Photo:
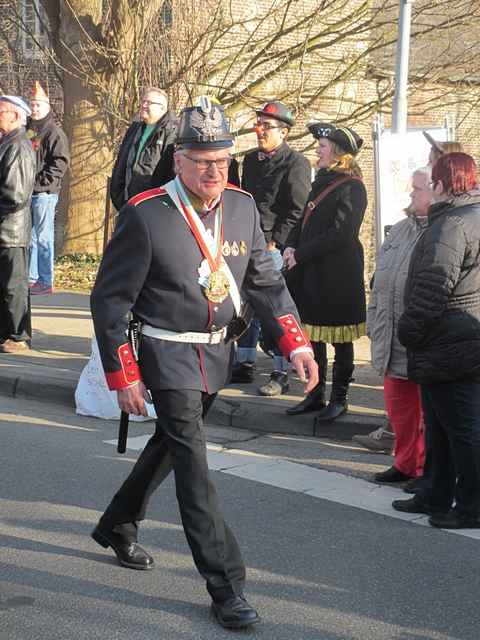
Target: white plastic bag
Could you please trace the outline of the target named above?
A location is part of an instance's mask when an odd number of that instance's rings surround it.
[[[80,415],[92,416],[104,419],[118,419],[120,416],[120,410],[117,401],[117,393],[108,389],[105,376],[101,362],[98,346],[96,339],[93,336],[91,345],[92,351],[88,362],[81,373],[75,392],[76,413]],[[136,421],[155,420],[156,416],[155,410],[152,404],[146,403],[148,413],[148,417],[131,415],[130,420]]]

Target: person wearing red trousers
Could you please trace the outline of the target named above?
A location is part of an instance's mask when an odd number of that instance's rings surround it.
[[[384,399],[387,413],[395,433],[394,464],[389,470],[375,474],[375,479],[380,482],[390,482],[407,480],[411,478],[418,478],[422,476],[425,457],[424,427],[423,422],[420,388],[418,384],[405,379],[384,375]]]
[[[398,321],[403,311],[404,290],[412,251],[427,226],[427,212],[432,200],[430,185],[431,176],[429,167],[415,171],[412,178],[411,203],[406,212],[408,217],[392,227],[382,246],[377,259],[374,281],[367,312],[367,332],[372,342],[372,364],[377,371],[384,376],[384,397],[387,414],[395,435],[394,464],[386,470],[375,474],[374,478],[377,482],[386,483],[402,482],[422,476],[425,457],[425,448],[420,386],[407,379],[407,351],[400,343],[397,336]]]

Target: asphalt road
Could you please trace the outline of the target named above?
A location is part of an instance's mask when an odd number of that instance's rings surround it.
[[[96,545],[88,536],[106,504],[132,465],[138,452],[131,450],[119,457],[109,440],[115,439],[115,424],[74,416],[64,407],[0,398],[0,640],[135,640],[192,639],[213,640],[235,636],[277,640],[474,640],[480,639],[478,596],[480,589],[480,541],[318,497],[290,486],[289,474],[296,478],[300,470],[334,469],[348,475],[360,476],[352,485],[352,503],[369,468],[388,463],[387,456],[367,456],[344,445],[312,439],[258,436],[253,433],[209,428],[208,440],[236,448],[238,454],[265,462],[263,473],[268,475],[279,460],[291,462],[279,487],[236,474],[233,466],[212,473],[222,501],[225,517],[239,538],[248,568],[248,598],[262,615],[262,624],[248,631],[228,632],[218,627],[209,614],[209,598],[191,560],[179,518],[172,478],[153,497],[148,520],[142,528],[141,543],[155,556],[156,570],[144,573],[118,567],[111,552]],[[133,425],[136,434],[147,434],[152,425]]]

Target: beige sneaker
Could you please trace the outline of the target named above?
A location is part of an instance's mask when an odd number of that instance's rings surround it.
[[[395,438],[394,434],[383,427],[381,427],[366,435],[355,435],[352,437],[352,441],[373,452],[386,453],[392,453],[394,446]]]
[[[7,338],[4,342],[0,344],[0,353],[17,353],[22,352],[29,349],[29,347],[26,341],[15,341]]]

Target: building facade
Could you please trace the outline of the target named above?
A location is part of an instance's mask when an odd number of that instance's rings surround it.
[[[296,111],[297,123],[290,136],[290,143],[314,161],[313,140],[307,135],[306,124],[312,117],[352,126],[365,140],[359,159],[368,189],[370,203],[361,233],[366,256],[366,280],[373,273],[375,258],[373,120],[376,113],[382,113],[387,128],[390,124],[398,3],[394,2],[389,10],[361,0],[339,0],[322,4],[315,0],[295,0],[295,12],[287,11],[287,0],[246,0],[242,3],[232,3],[225,0],[168,0],[161,9],[162,31],[149,33],[153,59],[145,61],[139,83],[150,84],[157,78],[165,85],[177,110],[202,92],[217,96],[224,104],[238,133],[237,150],[239,157],[256,143],[251,127],[255,107],[270,99],[282,99]],[[470,21],[468,31],[454,11],[460,0],[441,0],[440,4],[453,13],[444,18],[441,11],[422,15],[421,25],[438,24],[438,29],[419,37],[417,28],[413,29],[409,99],[409,125],[419,127],[442,126],[447,115],[456,123],[456,137],[474,157],[479,158],[480,150],[477,133],[480,125],[480,110],[476,107],[480,94],[480,52],[475,51],[480,39],[474,32],[480,22]],[[53,108],[60,120],[63,116],[62,72],[51,61],[47,22],[39,0],[0,0],[0,90],[28,97],[33,80],[40,80],[50,94]],[[95,252],[103,243],[85,240],[84,250]],[[124,118],[117,132],[120,139],[128,118]],[[420,12],[425,0],[414,3]],[[448,39],[457,45],[442,46]],[[108,11],[108,2],[103,1],[103,11]],[[444,24],[449,21],[455,26],[448,29]],[[101,227],[96,216],[96,234]],[[97,201],[103,204],[104,194]]]

